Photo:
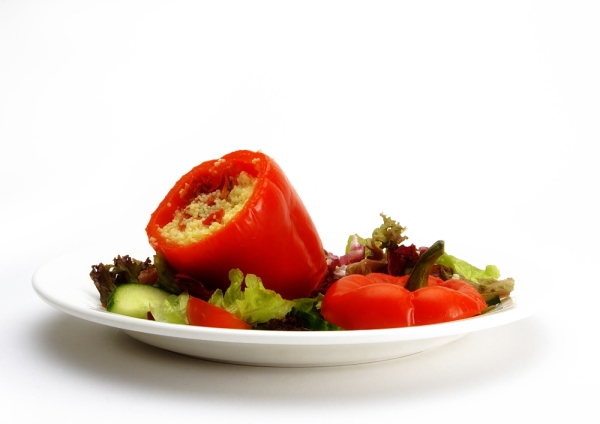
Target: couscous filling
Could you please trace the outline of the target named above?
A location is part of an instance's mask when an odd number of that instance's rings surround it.
[[[172,221],[161,229],[161,234],[165,239],[181,245],[187,245],[201,240],[226,225],[235,215],[241,211],[253,192],[256,178],[243,171],[236,177],[229,177],[222,187],[209,193],[200,193],[184,208],[176,211]]]

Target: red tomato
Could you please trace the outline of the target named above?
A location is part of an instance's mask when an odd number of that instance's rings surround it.
[[[190,297],[187,305],[186,314],[190,325],[221,328],[244,329],[251,329],[251,326],[227,311],[217,306],[211,304],[203,300],[194,297]]]
[[[326,293],[323,299],[321,313],[326,320],[338,326],[347,330],[379,329],[386,328],[405,327],[411,325],[413,318],[413,306],[411,300],[412,294],[400,285],[374,281],[376,278],[356,274],[344,277],[333,284]]]

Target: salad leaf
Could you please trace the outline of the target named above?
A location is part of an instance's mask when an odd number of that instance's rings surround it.
[[[122,256],[118,255],[114,260],[114,266],[111,270],[111,274],[115,275],[116,285],[132,283],[139,283],[139,276],[141,272],[153,266],[150,259],[148,258],[143,262],[139,260],[132,258],[128,255]]]
[[[229,277],[231,284],[224,294],[220,289],[215,290],[208,303],[221,307],[249,324],[254,325],[267,322],[272,319],[283,319],[291,310],[295,302],[283,299],[279,294],[272,290],[265,289],[260,278],[255,275],[251,274],[246,275],[245,280],[243,273],[238,269],[234,269],[229,272]],[[245,290],[242,290],[242,285],[245,281]]]
[[[297,320],[301,322],[304,328],[311,331],[343,331],[343,329],[325,320],[320,313],[311,313],[300,310],[293,307],[290,313],[290,317]]]
[[[318,331],[341,331],[342,329],[335,325],[330,323],[324,319],[320,312],[323,296],[323,294],[319,294],[313,298],[306,298],[296,299],[296,302],[290,313],[290,316],[302,322],[303,327],[309,330]]]
[[[413,243],[409,246],[401,245],[395,249],[387,249],[387,273],[394,276],[402,276],[408,274],[416,264],[420,256],[420,252]]]
[[[356,274],[366,275],[370,273],[379,272],[385,272],[387,265],[387,261],[383,259],[379,260],[368,259],[364,259],[359,262],[353,263],[348,265],[345,270],[345,275]]]
[[[372,234],[372,239],[375,245],[383,249],[394,249],[407,238],[403,234],[406,228],[401,226],[400,224],[388,217],[382,213],[379,215],[383,218],[384,222],[381,226],[375,229]]]
[[[365,246],[369,243],[367,240],[361,237],[356,234],[349,236],[346,247],[344,256],[346,259],[341,263],[344,264],[355,262],[369,256],[370,250]]]
[[[177,285],[175,278],[176,274],[174,270],[170,267],[162,251],[158,251],[154,256],[154,265],[156,269],[158,276],[158,286],[164,290],[177,295],[181,294],[183,290]]]
[[[292,315],[295,310],[296,309],[292,308],[292,312],[283,319],[272,319],[265,323],[259,323],[253,328],[257,330],[280,331],[310,331],[312,330],[305,325],[305,321],[301,318],[296,317]]]
[[[404,250],[397,251],[401,242],[407,239],[402,233],[407,229],[381,212],[384,223],[373,231],[371,238],[363,238],[356,234],[349,236],[344,255],[339,257],[326,252],[328,266],[327,287],[334,281],[346,275],[353,274],[359,274],[366,275],[373,272],[396,273],[392,275],[404,275],[407,268],[412,267],[418,258],[418,251],[415,259],[406,263],[408,256]],[[388,263],[392,254],[391,269]],[[320,291],[325,292],[323,286]]]
[[[100,295],[100,300],[102,305],[106,306],[109,298],[112,293],[115,289],[116,285],[110,271],[113,265],[104,265],[102,262],[97,265],[92,265],[92,270],[90,273],[90,278],[93,280],[94,284]]]
[[[487,265],[484,270],[479,269],[463,260],[457,258],[451,255],[445,253],[439,257],[435,264],[437,264],[446,266],[450,268],[457,274],[465,278],[474,282],[477,282],[481,279],[489,278],[496,279],[500,278],[500,271],[495,265]]]
[[[185,292],[177,296],[173,294],[164,299],[162,303],[158,305],[150,304],[150,311],[155,321],[177,324],[189,324],[186,313],[186,309],[189,298],[189,294]]]
[[[316,312],[318,313],[321,307],[322,300],[324,296],[321,292],[317,296],[310,298],[304,298],[296,299],[295,302],[294,308],[308,313],[312,313]]]
[[[181,291],[188,292],[191,296],[207,301],[211,297],[215,290],[209,290],[199,281],[195,279],[184,274],[176,273],[174,281]]]
[[[454,271],[450,268],[446,266],[439,264],[436,263],[432,268],[431,273],[432,276],[446,280],[451,279],[454,275]]]
[[[92,265],[92,270],[89,274],[100,295],[100,301],[105,307],[108,299],[117,286],[129,283],[139,283],[139,277],[140,273],[153,267],[149,257],[144,262],[131,258],[129,255],[121,256],[120,255],[113,259],[113,264],[106,264],[100,263],[97,265]]]
[[[500,271],[495,265],[487,265],[484,270],[478,268],[470,264],[465,261],[444,253],[436,262],[436,266],[440,267],[438,270],[443,278],[447,277],[448,272],[446,268],[455,274],[471,283],[478,291],[489,305],[493,305],[500,302],[502,298],[509,296],[514,289],[515,282],[513,278],[507,278],[499,281]]]
[[[515,281],[513,278],[509,278],[501,280],[499,280],[492,278],[480,278],[476,287],[487,303],[494,298],[500,299],[504,297],[509,296],[514,289]]]
[[[217,305],[227,310],[232,313],[235,313],[239,308],[237,300],[243,301],[244,297],[244,294],[242,290],[242,286],[244,279],[243,273],[238,269],[234,269],[229,272],[230,286],[226,291],[224,295],[222,300],[222,304]],[[211,298],[219,295],[216,291]]]
[[[365,258],[377,260],[383,259],[383,249],[396,249],[407,237],[402,234],[407,229],[381,212],[380,216],[383,218],[384,223],[380,226],[373,230],[371,238],[362,238],[356,234],[349,236],[346,247],[345,254],[342,258],[342,265],[357,262]]]

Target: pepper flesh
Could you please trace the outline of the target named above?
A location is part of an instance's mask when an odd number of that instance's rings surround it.
[[[208,288],[226,290],[230,283],[228,275],[231,269],[238,268],[246,274],[259,275],[265,287],[277,292],[286,299],[308,297],[324,280],[327,268],[323,247],[313,222],[301,199],[281,169],[272,158],[262,153],[243,150],[230,153],[217,160],[203,162],[179,179],[152,215],[146,230],[151,245],[157,251],[162,251],[169,265],[178,273],[187,275],[201,282]],[[230,177],[234,178],[243,171],[256,179],[253,191],[241,210],[228,222],[203,239],[186,244],[180,244],[163,236],[161,229],[173,220],[176,212],[182,210],[200,194],[213,192],[218,189],[227,191]]]

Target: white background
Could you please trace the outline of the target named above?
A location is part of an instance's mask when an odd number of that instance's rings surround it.
[[[177,422],[184,419],[226,422],[360,422],[375,418],[398,421],[499,422],[554,419],[591,423],[599,388],[598,307],[598,153],[600,105],[600,8],[596,2],[524,1],[321,2],[79,1],[0,1],[0,247],[0,278],[5,294],[1,309],[0,400],[2,414],[15,420],[61,418],[63,422]],[[444,238],[448,252],[482,266],[492,262],[520,285],[539,286],[543,305],[532,317],[504,326],[471,334],[446,347],[407,358],[359,366],[305,369],[245,367],[194,360],[141,344],[116,330],[73,318],[46,305],[30,287],[34,270],[55,257],[100,243],[115,246],[102,261],[146,243],[144,228],[151,213],[174,182],[194,165],[241,148],[263,150],[281,165],[309,208],[326,248],[340,254],[350,233],[366,235],[379,224],[378,212],[385,212],[408,227],[407,236],[419,246]],[[536,270],[535,281],[519,280],[519,270]]]

